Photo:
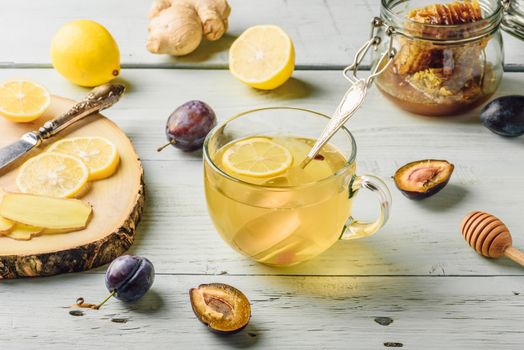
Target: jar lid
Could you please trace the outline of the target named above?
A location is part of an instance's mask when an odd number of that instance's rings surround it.
[[[507,32],[515,36],[520,39],[524,40],[524,0],[502,0],[504,7],[504,14],[501,26]]]

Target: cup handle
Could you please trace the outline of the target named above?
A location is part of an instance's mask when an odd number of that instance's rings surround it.
[[[377,232],[388,220],[390,208],[392,201],[391,195],[389,190],[385,183],[379,178],[373,175],[368,174],[360,176],[353,176],[353,177],[349,185],[349,198],[353,197],[360,188],[365,188],[375,193],[378,199],[380,206],[380,213],[377,219],[373,222],[366,222],[354,219],[353,217],[349,217],[349,218],[340,237],[343,240],[347,240],[370,236]]]

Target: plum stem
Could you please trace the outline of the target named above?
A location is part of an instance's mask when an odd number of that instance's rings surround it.
[[[86,303],[83,297],[79,297],[78,299],[77,297],[76,304],[72,306],[74,306],[78,307],[83,308],[97,309],[97,305],[96,304]]]
[[[107,301],[115,295],[117,291],[116,290],[116,289],[112,291],[105,300],[104,299],[101,303],[96,306],[96,309],[100,309]]]
[[[160,152],[168,146],[170,145],[174,145],[176,143],[175,139],[173,139],[164,145],[158,148],[157,147],[157,152]]]
[[[101,302],[102,303],[96,304],[86,303],[83,297],[78,297],[76,303],[77,304],[73,305],[81,308],[88,308],[92,309],[97,310],[103,306],[109,299],[115,295],[117,291],[114,289],[106,299]]]

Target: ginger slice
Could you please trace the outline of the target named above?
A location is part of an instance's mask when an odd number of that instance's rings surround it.
[[[0,216],[19,223],[32,226],[50,229],[56,231],[60,230],[67,231],[71,231],[80,230],[86,227],[92,211],[91,206],[87,203],[77,199],[70,199],[56,198],[30,194],[20,193],[5,193],[0,204]]]
[[[38,235],[43,232],[43,228],[17,223],[9,233],[4,236],[17,240],[29,240],[34,236]]]
[[[0,235],[8,234],[13,228],[15,224],[15,223],[10,220],[0,217]]]
[[[41,231],[42,235],[50,235],[66,233],[74,231],[76,231],[75,229],[71,230],[72,229],[63,228],[65,229],[48,228],[44,228],[42,232]]]
[[[12,221],[7,219],[0,216],[0,236],[7,234],[12,230],[15,225],[16,224]],[[5,193],[1,188],[0,190],[0,203],[2,200],[3,196]]]

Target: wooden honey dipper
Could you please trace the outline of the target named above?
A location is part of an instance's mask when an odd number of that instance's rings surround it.
[[[479,211],[475,211],[466,215],[463,220],[461,226],[461,232],[468,244],[480,254],[486,257],[493,258],[498,258],[504,255],[524,267],[524,252],[517,249],[512,246],[512,237],[507,227],[503,222],[493,215]]]

